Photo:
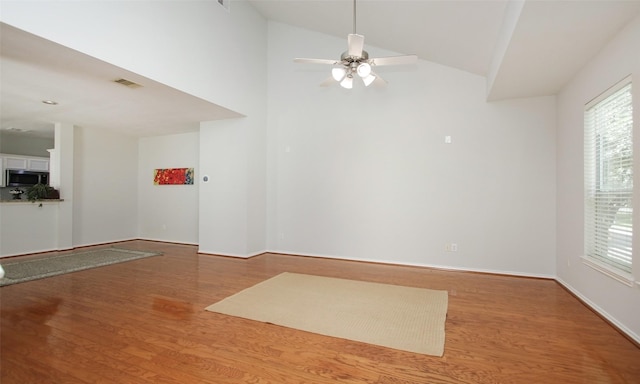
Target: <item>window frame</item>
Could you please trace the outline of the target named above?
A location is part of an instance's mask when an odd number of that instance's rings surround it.
[[[631,205],[631,210],[633,210],[635,190],[633,183],[635,149],[634,138],[633,109],[633,87],[632,76],[629,75],[587,103],[584,107],[584,175],[584,203],[583,207],[584,217],[584,252],[582,258],[583,263],[592,268],[629,286],[633,286],[636,282],[633,273],[633,220],[631,218],[629,247],[631,259],[628,268],[623,269],[623,263],[613,261],[610,256],[589,254],[591,249],[596,248],[595,244],[607,237],[607,243],[611,240],[610,234],[604,235],[600,231],[600,236],[592,234],[597,232],[598,223],[587,221],[600,213],[596,208],[597,200],[601,198],[601,192],[607,191],[602,189],[606,162],[601,161],[602,142],[596,138],[597,127],[592,127],[589,121],[591,110],[604,102],[609,101],[612,96],[629,86],[630,97],[629,104],[631,108],[631,123],[630,142],[631,158],[629,166],[631,167],[631,184],[628,201]],[[624,195],[625,188],[613,189],[614,193]],[[607,244],[605,249],[608,255],[611,251],[611,246]],[[612,223],[606,231],[611,231]],[[611,188],[611,184],[607,183],[607,188]],[[606,211],[606,207],[598,206],[602,209]],[[611,214],[611,207],[607,213]],[[617,212],[624,208],[620,207]]]

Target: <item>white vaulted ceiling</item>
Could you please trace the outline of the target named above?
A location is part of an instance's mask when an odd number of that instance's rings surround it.
[[[611,38],[640,13],[640,0],[520,0],[516,1],[500,0],[357,0],[357,32],[366,36],[366,44],[402,54],[417,54],[419,58],[487,77],[487,100],[550,95],[557,93]],[[36,131],[51,128],[51,122],[60,121],[118,129],[137,136],[146,136],[197,130],[198,122],[239,116],[232,111],[139,76],[4,24],[0,24],[0,65],[1,129],[14,128]],[[353,1],[347,0],[248,0],[265,18],[346,39],[346,35],[353,32]],[[64,88],[73,104],[60,108],[53,108],[32,102],[45,98],[48,90]],[[104,83],[104,77],[122,77],[145,82],[145,87],[132,91],[118,84]],[[168,101],[180,103],[180,114],[172,113],[177,108],[167,108]],[[68,63],[76,63],[76,67],[69,67]]]
[[[487,93],[489,100],[548,95],[554,94],[622,28],[640,13],[640,0],[412,0],[357,0],[357,32],[365,36],[367,44],[404,54],[417,54],[419,58],[489,77]],[[263,15],[269,19],[344,38],[353,31],[353,0],[249,0]]]

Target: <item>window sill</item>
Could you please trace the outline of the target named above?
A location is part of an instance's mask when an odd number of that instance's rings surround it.
[[[581,256],[583,263],[592,268],[632,288],[637,283],[633,275],[617,269],[604,263],[585,256]]]

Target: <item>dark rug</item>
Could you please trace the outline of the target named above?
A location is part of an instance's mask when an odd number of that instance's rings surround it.
[[[104,249],[72,253],[69,254],[36,258],[8,260],[4,262],[0,258],[0,264],[5,269],[5,274],[4,278],[0,279],[0,286],[4,286],[22,282],[54,276],[71,272],[119,263],[162,254],[158,252],[149,252],[125,249],[112,247]]]

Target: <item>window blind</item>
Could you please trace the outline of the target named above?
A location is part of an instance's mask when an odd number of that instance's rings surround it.
[[[632,113],[632,86],[629,77],[587,105],[585,111],[585,255],[625,272],[631,273],[632,257],[632,236],[633,232],[632,217],[633,178]]]

